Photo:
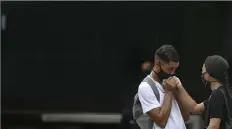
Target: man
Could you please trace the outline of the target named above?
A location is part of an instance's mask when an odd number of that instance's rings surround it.
[[[230,98],[232,94],[231,92],[231,88],[229,84],[228,75],[229,65],[227,61],[222,57],[217,55],[207,57],[204,63],[202,69],[202,75],[203,81],[205,85],[210,84],[210,89],[211,87],[212,92],[209,99],[199,104],[198,104],[190,97],[181,84],[181,82],[176,78],[179,82],[177,86],[177,96],[180,100],[181,104],[185,106],[184,108],[189,109],[190,112],[195,113],[201,113],[205,111],[205,128],[210,129],[225,129],[225,121],[227,121],[229,112],[227,112],[227,108],[225,102],[224,93],[220,90],[224,90],[227,95],[230,104],[231,102],[232,104],[231,98]],[[230,109],[232,109],[231,105],[228,105]]]
[[[151,120],[154,121],[154,128],[157,129],[165,128],[166,129],[186,129],[184,121],[182,115],[186,113],[183,110],[181,115],[181,112],[177,102],[173,96],[172,90],[175,89],[176,83],[174,78],[172,77],[175,73],[175,72],[179,65],[179,56],[177,52],[173,46],[169,45],[162,45],[155,53],[155,58],[153,70],[150,75],[147,76],[149,77],[153,80],[157,87],[160,95],[160,101],[158,101],[153,91],[147,82],[143,82],[139,85],[138,92],[139,99],[144,113],[147,113]],[[162,87],[162,81],[167,78],[166,84]]]

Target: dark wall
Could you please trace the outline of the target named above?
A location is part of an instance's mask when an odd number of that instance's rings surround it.
[[[201,66],[206,56],[215,53],[220,54],[222,48],[224,15],[222,15],[226,8],[225,3],[207,2],[203,3],[191,2],[115,2],[75,2],[69,3],[33,2],[2,2],[2,13],[6,14],[7,18],[7,28],[2,34],[2,84],[3,108],[7,109],[60,110],[111,112],[118,112],[122,109],[124,102],[128,103],[132,101],[133,96],[141,79],[140,65],[145,60],[152,60],[155,50],[163,44],[171,44],[175,46],[181,55],[181,64],[178,71],[178,75],[192,96],[198,101],[204,100],[205,93],[200,81]]]

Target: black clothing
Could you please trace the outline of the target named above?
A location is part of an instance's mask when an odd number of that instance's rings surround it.
[[[219,118],[221,119],[220,128],[221,129],[225,129],[225,120],[227,120],[228,116],[227,117],[227,112],[226,108],[225,101],[223,93],[218,89],[222,88],[226,88],[224,86],[220,86],[219,88],[212,91],[211,95],[208,100],[204,101],[205,112],[206,110],[205,114],[207,118],[205,118],[207,122],[205,123],[205,127],[208,127],[209,123],[211,118]],[[207,114],[208,112],[208,116]]]

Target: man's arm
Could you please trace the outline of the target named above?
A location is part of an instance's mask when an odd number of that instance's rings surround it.
[[[167,121],[168,121],[171,110],[173,95],[174,94],[170,91],[166,90],[164,96],[163,104],[161,106],[160,104],[152,90],[150,86],[146,83],[142,83],[139,87],[138,93],[139,99],[143,109],[143,112],[148,114],[151,120],[153,120],[156,124],[162,128],[164,128],[166,125]],[[171,88],[172,86],[169,85]],[[165,84],[167,85],[169,84]]]
[[[155,108],[148,112],[148,114],[151,120],[152,120],[159,126],[163,128],[165,128],[167,122],[169,118],[171,110],[172,102],[173,95],[171,91],[170,93],[169,91],[165,93],[164,99],[163,103],[161,107]]]

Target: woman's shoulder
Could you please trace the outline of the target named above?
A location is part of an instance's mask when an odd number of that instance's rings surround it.
[[[223,88],[225,87],[221,86],[220,87],[212,91],[211,95],[211,99],[212,98],[223,101],[224,100],[224,96],[222,91],[220,91],[225,89]]]

